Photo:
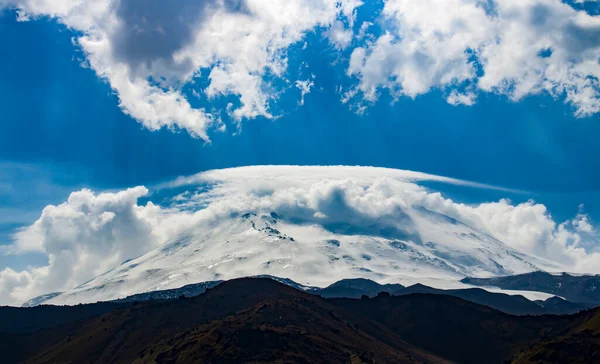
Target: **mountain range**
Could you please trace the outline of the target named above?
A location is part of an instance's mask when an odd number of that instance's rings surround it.
[[[488,306],[503,312],[516,315],[570,314],[589,308],[600,306],[600,301],[590,302],[581,302],[575,296],[575,302],[568,301],[562,298],[554,296],[544,300],[530,300],[520,295],[511,295],[503,293],[491,292],[478,288],[454,289],[437,289],[420,284],[416,284],[408,287],[398,284],[388,284],[382,285],[370,280],[362,278],[348,279],[341,280],[323,288],[301,285],[289,279],[264,275],[253,277],[271,279],[294,288],[308,293],[326,298],[349,298],[374,297],[383,292],[396,296],[420,293],[454,296],[472,302]],[[174,289],[148,292],[129,296],[112,301],[117,303],[130,302],[144,302],[154,300],[161,301],[176,299],[183,297],[190,298],[202,294],[208,289],[218,286],[224,281],[212,281],[193,284]],[[25,303],[23,307],[37,307],[37,301]]]
[[[442,294],[413,293],[397,296],[382,292],[373,297],[349,298],[324,298],[270,279],[244,278],[224,282],[195,297],[141,302],[103,303],[62,307],[44,306],[29,308],[0,308],[0,317],[9,319],[0,321],[0,346],[6,363],[145,362],[165,363],[198,361],[226,363],[253,362],[405,363],[412,362],[435,363],[533,363],[574,363],[593,362],[599,358],[600,310],[588,310],[572,315],[513,316],[460,298]]]
[[[562,297],[573,302],[595,304],[600,303],[600,276],[596,275],[573,275],[565,273],[553,274],[541,271],[537,271],[529,273],[511,276],[487,278],[474,278],[468,277],[461,280],[461,282],[472,285],[485,287],[490,286],[511,290],[523,290],[544,292]]]

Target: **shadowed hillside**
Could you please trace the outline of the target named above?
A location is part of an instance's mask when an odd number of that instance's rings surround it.
[[[196,297],[118,305],[112,311],[83,320],[78,310],[76,320],[64,320],[60,325],[31,332],[5,332],[0,335],[0,348],[5,354],[5,362],[54,363],[70,363],[89,362],[190,363],[200,361],[218,363],[261,362],[298,363],[391,363],[408,362],[435,363],[504,363],[515,357],[517,362],[528,363],[547,356],[551,362],[565,357],[585,363],[597,348],[599,311],[587,311],[571,316],[511,316],[491,308],[446,295],[417,293],[400,296],[381,293],[375,297],[327,299],[298,290],[270,279],[246,278],[225,282]],[[27,307],[22,315],[38,313]],[[70,310],[76,307],[60,307],[53,310]]]
[[[38,363],[61,362],[174,362],[194,362],[201,358],[217,362],[239,362],[241,358],[262,361],[273,361],[278,358],[285,358],[293,362],[305,360],[326,362],[403,362],[415,358],[423,362],[445,362],[440,359],[398,339],[393,346],[386,345],[362,331],[356,329],[352,318],[325,300],[299,291],[269,279],[242,279],[227,282],[198,297],[158,303],[140,304],[113,312],[89,321],[75,334],[64,339],[43,353],[28,361]]]
[[[600,363],[600,310],[595,310],[579,314],[571,324],[571,328],[563,335],[547,339],[533,345],[529,345],[515,358],[514,363],[522,364],[539,363],[571,363],[575,364]]]

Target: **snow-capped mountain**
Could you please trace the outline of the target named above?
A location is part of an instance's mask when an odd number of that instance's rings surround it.
[[[127,261],[94,279],[61,294],[48,296],[46,304],[71,304],[113,300],[140,293],[181,287],[193,283],[222,280],[245,276],[266,274],[279,277],[287,277],[301,284],[323,287],[345,278],[363,277],[382,283],[406,283],[425,282],[430,285],[454,288],[461,286],[460,279],[466,277],[492,277],[555,268],[550,262],[518,252],[489,235],[447,216],[419,207],[402,213],[402,222],[397,224],[376,220],[366,226],[354,226],[350,218],[348,223],[328,220],[321,224],[290,218],[273,211],[232,216],[209,227],[197,226],[179,234],[177,238],[135,259]]]
[[[449,184],[461,188],[495,189],[495,187],[414,172],[370,167],[254,166],[204,172],[148,188],[140,186],[115,193],[95,194],[88,190],[75,193],[63,204],[45,209],[41,219],[19,235],[22,245],[49,251],[49,266],[36,269],[25,289],[14,291],[14,297],[20,303],[35,297],[33,303],[69,304],[119,299],[133,295],[246,276],[266,275],[290,279],[304,286],[324,287],[343,279],[366,278],[381,284],[396,283],[408,286],[418,283],[440,289],[459,289],[473,286],[460,281],[465,277],[482,278],[505,276],[542,270],[549,272],[584,271],[594,260],[594,254],[583,260],[575,260],[573,254],[582,254],[582,249],[570,249],[565,243],[582,239],[575,221],[557,225],[543,206],[530,201],[515,205],[507,200],[467,204],[454,201],[432,188]],[[548,293],[536,296],[519,292],[529,298],[546,300]],[[422,182],[431,182],[428,188]]]

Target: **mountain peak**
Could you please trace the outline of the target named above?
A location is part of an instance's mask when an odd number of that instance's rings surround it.
[[[381,291],[393,292],[404,287],[397,285],[381,287],[377,282],[399,282],[407,278],[432,278],[441,281],[456,281],[466,276],[488,276],[503,273],[523,273],[539,262],[535,258],[517,252],[493,238],[466,225],[416,208],[406,215],[403,223],[391,229],[389,220],[376,219],[364,224],[368,228],[342,222],[353,220],[345,216],[298,219],[284,219],[276,210],[252,211],[218,220],[208,230],[203,226],[191,226],[175,239],[137,258],[131,260],[79,286],[49,299],[48,304],[71,304],[121,299],[128,296],[160,290],[174,289],[201,282],[217,281],[249,276],[267,275],[277,277],[287,277],[302,286],[326,287],[338,281],[329,289],[366,287],[375,295]]]

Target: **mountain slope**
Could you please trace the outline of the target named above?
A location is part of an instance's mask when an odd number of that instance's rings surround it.
[[[600,362],[600,310],[594,310],[578,315],[572,324],[570,330],[563,335],[547,339],[527,347],[514,358],[513,363],[518,364],[530,364],[534,363],[538,364],[547,363],[583,364]]]
[[[181,234],[178,238],[136,259],[131,260],[88,282],[45,301],[51,304],[71,304],[113,300],[140,293],[176,288],[195,283],[266,274],[290,278],[301,284],[324,287],[345,278],[367,278],[380,282],[400,282],[404,279],[420,279],[427,277],[454,282],[468,275],[488,277],[497,275],[525,272],[545,267],[548,263],[515,251],[493,238],[453,219],[421,208],[407,212],[403,222],[398,226],[386,221],[374,221],[365,227],[339,222],[316,223],[296,220],[289,221],[274,212],[263,214],[247,214],[218,222],[215,226],[194,228]]]
[[[351,362],[407,362],[413,359],[429,363],[441,363],[446,362],[439,358],[400,340],[393,339],[394,346],[386,345],[369,335],[353,328],[352,318],[323,299],[297,290],[269,279],[241,279],[224,283],[195,298],[161,302],[150,302],[121,309],[89,321],[76,333],[28,361],[34,363],[65,362],[179,362],[196,362],[201,359],[217,362],[237,362],[241,359],[272,362],[283,358],[289,361],[297,361],[304,358],[310,361],[342,363]]]
[[[569,322],[568,316],[511,316],[487,307],[476,304],[451,296],[424,294],[413,294],[405,296],[391,296],[387,294],[381,294],[375,298],[368,300],[355,300],[333,299],[332,303],[361,318],[364,324],[373,321],[380,323],[391,330],[403,340],[450,360],[462,363],[502,363],[513,355],[521,346],[560,329]],[[365,331],[370,332],[365,325]]]
[[[154,352],[147,357],[140,358],[142,362],[188,362],[200,360],[219,362],[236,362],[241,358],[248,362],[312,362],[324,360],[334,363],[359,362],[373,363],[380,362],[408,362],[416,357],[425,362],[440,363],[444,361],[431,355],[427,355],[409,345],[398,342],[395,346],[402,346],[404,350],[395,349],[381,343],[346,324],[329,309],[293,300],[266,301],[252,308],[185,333],[177,338],[177,343],[173,347],[168,339],[156,345]]]

